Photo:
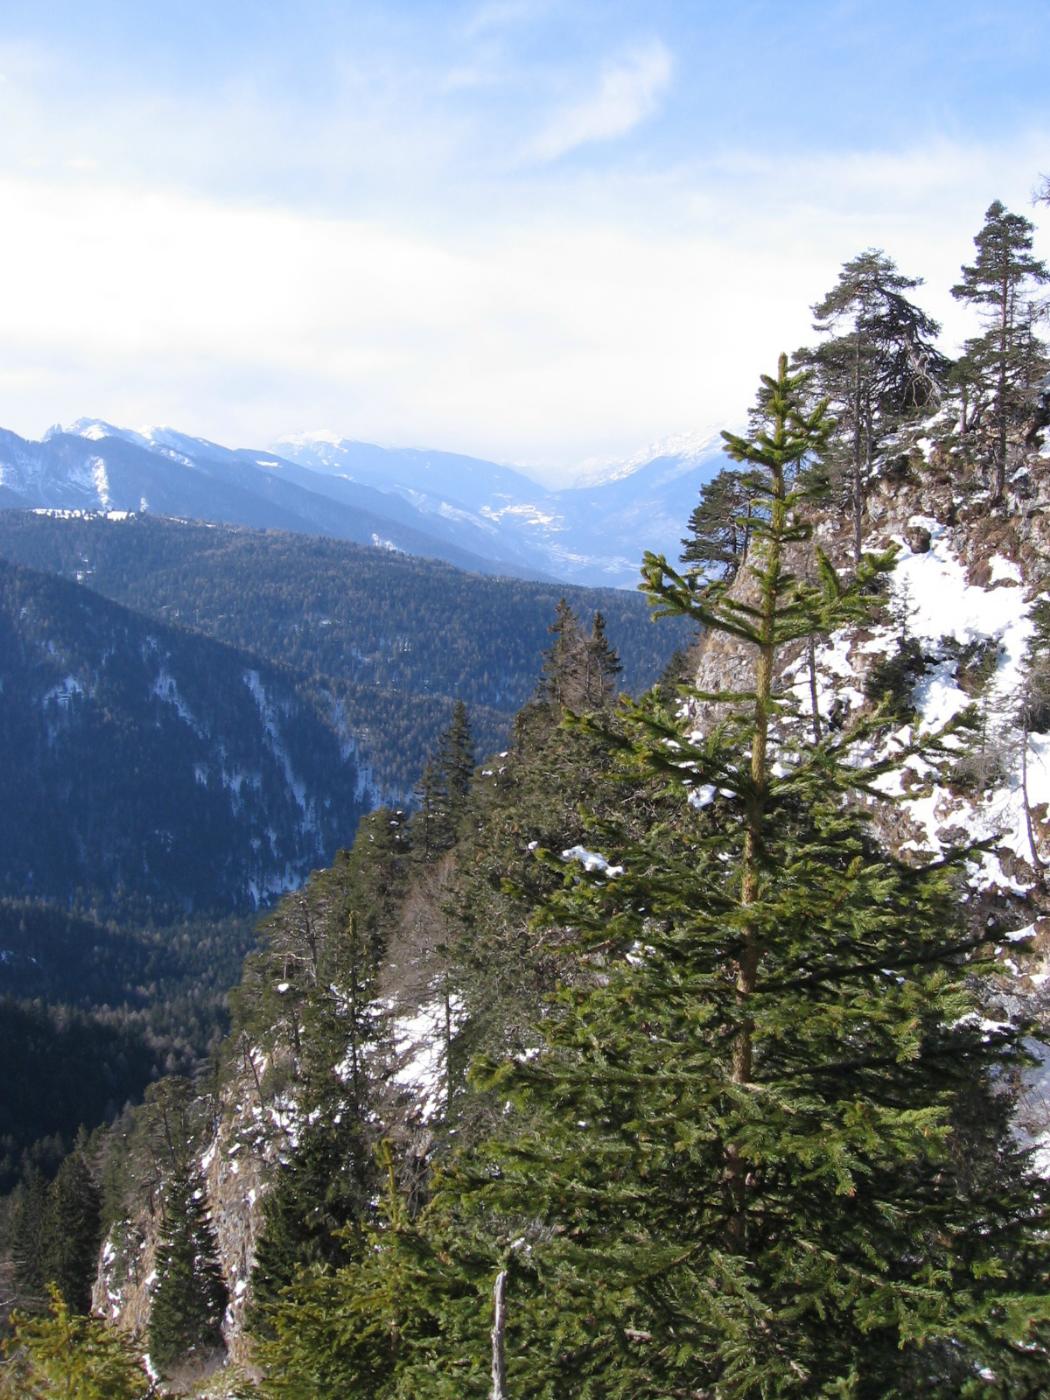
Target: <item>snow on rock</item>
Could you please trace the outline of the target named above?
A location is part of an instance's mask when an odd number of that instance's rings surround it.
[[[603,854],[591,851],[581,845],[577,845],[561,852],[561,858],[566,861],[575,861],[581,864],[587,873],[599,873],[611,878],[623,873],[623,867],[619,865],[612,865]]]
[[[392,1077],[392,1082],[399,1087],[410,1091],[416,1103],[419,1116],[425,1123],[444,1107],[447,1079],[446,1050],[448,1035],[455,1032],[462,1010],[460,1000],[453,996],[446,1005],[444,997],[426,1002],[413,1012],[393,1015],[391,1026],[391,1034],[398,1066]]]
[[[1027,1039],[1026,1048],[1037,1063],[1024,1072],[1017,1127],[1020,1142],[1033,1150],[1032,1168],[1041,1175],[1050,1177],[1050,1045],[1034,1039]]]

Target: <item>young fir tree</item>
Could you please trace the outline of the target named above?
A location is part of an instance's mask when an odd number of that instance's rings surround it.
[[[664,778],[667,808],[638,841],[612,816],[595,830],[617,865],[588,874],[574,867],[544,916],[572,929],[591,952],[593,979],[572,989],[542,1023],[543,1052],[482,1070],[480,1083],[519,1108],[480,1155],[455,1167],[431,1208],[490,1246],[473,1308],[503,1267],[511,1269],[506,1346],[511,1394],[620,1397],[719,1396],[1035,1395],[1045,1378],[1049,1335],[1045,1186],[1032,1179],[1009,1129],[1008,1083],[1021,1058],[1018,1030],[982,1022],[971,988],[976,967],[953,882],[960,855],[915,868],[880,851],[857,795],[878,796],[878,779],[914,750],[930,755],[949,742],[945,733],[883,761],[870,758],[883,721],[878,712],[808,745],[794,699],[776,688],[777,662],[785,646],[868,615],[875,581],[890,560],[867,558],[848,585],[818,555],[819,585],[805,585],[790,569],[791,556],[807,541],[803,493],[787,484],[827,434],[823,410],[802,410],[803,381],[784,362],[767,386],[767,427],[747,440],[728,436],[730,453],[764,472],[768,517],[758,524],[744,591],[714,584],[698,592],[659,559],[647,559],[647,586],[660,607],[734,637],[753,654],[753,686],[744,694],[693,694],[696,703],[717,705],[717,723],[698,739],[677,716],[641,705],[616,745],[621,763]],[[418,1382],[452,1356],[421,1337],[401,1368]],[[469,1305],[450,1297],[445,1325],[463,1334]],[[475,1360],[487,1343],[480,1323],[474,1331]]]
[[[0,1369],[0,1397],[4,1400],[58,1400],[67,1396],[72,1400],[147,1400],[155,1391],[136,1354],[132,1341],[96,1318],[75,1315],[56,1289],[52,1289],[49,1315],[30,1317],[15,1313],[11,1319],[11,1334],[3,1341],[4,1364]]]
[[[227,1289],[218,1262],[216,1242],[205,1199],[203,1179],[193,1165],[182,1156],[175,1164],[166,1184],[155,1264],[156,1277],[152,1290],[148,1331],[149,1355],[156,1368],[165,1373],[185,1362],[201,1359],[223,1348],[221,1325],[228,1298]]]
[[[1046,372],[1045,346],[1034,334],[1036,311],[1028,293],[1032,287],[1050,281],[1045,263],[1032,255],[1033,225],[1027,218],[1009,213],[998,199],[987,209],[982,229],[973,239],[978,252],[974,264],[962,268],[962,281],[952,288],[952,295],[977,307],[985,324],[983,334],[967,342],[960,384],[971,394],[986,391],[989,401],[988,425],[991,430],[991,491],[993,503],[1003,499],[1011,436],[1030,414],[1034,395]],[[968,426],[979,426],[977,414]]]

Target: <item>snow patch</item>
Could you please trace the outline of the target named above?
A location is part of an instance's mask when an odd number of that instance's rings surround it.
[[[612,865],[604,855],[591,851],[581,845],[577,845],[561,852],[561,858],[566,861],[575,861],[581,864],[587,873],[599,873],[609,878],[623,874],[623,867],[619,865]]]

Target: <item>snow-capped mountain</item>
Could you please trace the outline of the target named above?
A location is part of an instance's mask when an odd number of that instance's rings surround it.
[[[39,443],[0,430],[0,507],[142,512],[334,537],[444,560],[471,571],[562,580],[583,585],[633,587],[645,548],[677,557],[681,535],[702,483],[719,469],[718,435],[701,434],[657,444],[628,461],[607,468],[588,484],[551,492],[511,466],[451,453],[391,448],[309,433],[277,443],[273,450],[233,449],[165,427],[131,429],[88,418],[50,430]]]
[[[52,430],[42,442],[29,441],[0,430],[0,507],[146,512],[172,517],[235,524],[337,538],[445,561],[475,572],[534,576],[538,570],[527,560],[501,548],[497,531],[454,516],[426,515],[396,495],[316,471],[258,450],[233,450],[165,428],[138,433],[93,420],[80,420],[71,431]]]
[[[542,572],[578,584],[630,587],[636,583],[642,554],[646,548],[677,558],[682,534],[701,487],[722,466],[721,439],[716,432],[681,435],[653,445],[625,462],[606,466],[588,476],[583,484],[555,491],[546,490],[516,469],[488,461],[447,453],[385,448],[319,433],[284,439],[275,448],[298,463],[408,500],[428,518],[467,518],[482,528],[494,529],[504,548]]]

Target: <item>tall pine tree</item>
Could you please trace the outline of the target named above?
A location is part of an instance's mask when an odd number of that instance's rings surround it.
[[[904,295],[921,284],[921,279],[906,277],[883,251],[870,248],[844,264],[835,287],[813,308],[814,328],[828,337],[815,350],[804,352],[800,359],[815,369],[820,392],[829,399],[838,420],[838,429],[823,449],[834,474],[842,481],[852,517],[855,563],[860,560],[866,490],[883,443],[908,415],[937,407],[949,364],[933,343],[940,326]]]
[[[292,1398],[322,1393],[457,1400],[493,1395],[492,1351],[505,1357],[508,1395],[591,1400],[776,1397],[1036,1396],[1044,1385],[1050,1336],[1045,1192],[1009,1131],[1009,1084],[1024,1059],[1020,1028],[982,1020],[973,989],[983,965],[958,903],[959,851],[921,868],[887,855],[859,798],[880,801],[880,781],[915,751],[933,762],[956,742],[948,730],[878,758],[888,718],[877,709],[812,741],[802,699],[777,684],[786,650],[871,615],[890,557],[866,558],[848,583],[818,553],[809,570],[805,460],[825,446],[825,409],[805,409],[806,385],[783,361],[764,387],[764,424],[728,443],[731,455],[761,473],[763,506],[747,566],[732,589],[722,580],[702,587],[649,556],[646,585],[659,607],[735,639],[751,659],[751,684],[742,692],[691,693],[707,725],[651,700],[579,723],[634,799],[620,808],[598,802],[587,846],[534,856],[547,881],[531,930],[533,943],[565,948],[568,976],[559,995],[547,989],[530,1042],[476,1065],[472,1088],[492,1106],[488,1133],[445,1161],[423,1215],[410,1222],[392,1207],[358,1267],[302,1278],[279,1312],[267,1392]],[[507,1321],[494,1344],[492,1297],[501,1280]]]
[[[991,467],[990,482],[993,503],[1003,499],[1011,438],[1030,412],[1035,392],[1047,372],[1045,347],[1035,334],[1036,310],[1031,299],[1031,289],[1050,280],[1045,263],[1032,255],[1034,226],[1027,218],[1009,212],[998,199],[987,210],[983,227],[974,239],[977,252],[974,264],[962,267],[962,280],[952,288],[952,295],[978,308],[985,325],[982,334],[966,343],[962,379],[972,393],[987,393]],[[976,409],[967,427],[979,427],[982,415]]]

